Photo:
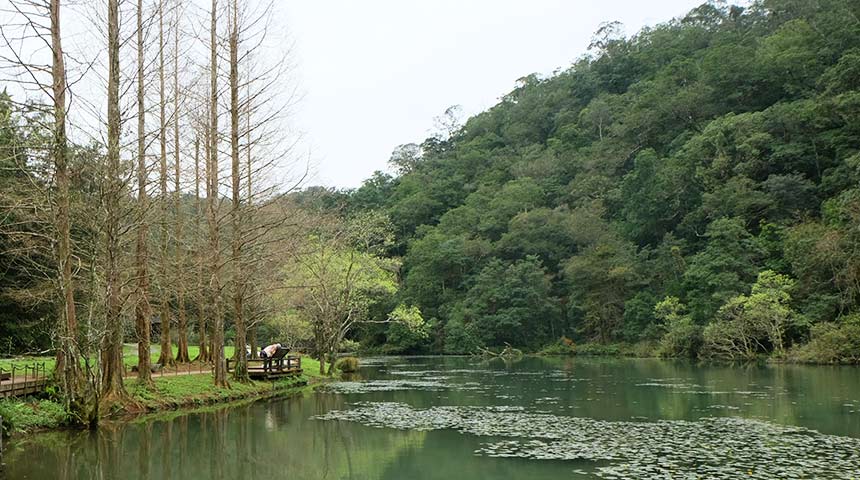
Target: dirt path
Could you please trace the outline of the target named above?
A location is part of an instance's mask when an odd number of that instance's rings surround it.
[[[157,372],[153,371],[151,374],[153,379],[161,377],[174,376],[190,375],[212,373],[212,367],[208,365],[197,365],[187,364],[185,365],[180,365],[174,368],[163,369]],[[137,378],[137,373],[135,372],[127,371],[124,376],[124,378]]]

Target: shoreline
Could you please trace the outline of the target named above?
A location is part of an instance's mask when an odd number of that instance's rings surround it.
[[[211,372],[203,372],[198,374],[168,375],[153,378],[155,387],[151,389],[140,388],[133,380],[127,383],[128,400],[99,415],[99,425],[108,426],[112,424],[133,422],[162,415],[180,415],[211,408],[224,408],[243,403],[291,396],[309,391],[331,379],[318,375],[316,362],[311,359],[302,375],[271,381],[252,381],[246,384],[232,381],[228,388],[214,387]],[[0,400],[0,414],[3,418],[3,423],[0,427],[0,435],[13,442],[26,435],[63,430],[86,430],[86,426],[71,425],[63,406],[50,398],[48,394],[41,395]]]

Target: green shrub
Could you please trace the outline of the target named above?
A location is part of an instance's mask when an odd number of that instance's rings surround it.
[[[354,373],[358,371],[359,367],[359,362],[358,358],[354,357],[343,357],[337,361],[335,365],[336,369],[343,373]]]
[[[681,357],[692,358],[696,356],[702,345],[702,328],[694,323],[689,316],[683,316],[667,323],[666,328],[666,332],[660,341],[657,351],[658,355],[662,357]]]
[[[659,349],[659,344],[656,342],[647,340],[638,342],[632,345],[631,349],[629,350],[628,355],[637,358],[649,358],[657,356],[657,353]]]
[[[696,356],[702,344],[702,328],[695,324],[687,312],[687,308],[677,297],[667,297],[655,306],[655,317],[663,321],[662,327],[664,332],[657,348],[657,354],[662,357],[684,357],[691,358]]]
[[[618,356],[623,355],[625,348],[625,344],[611,344],[589,343],[581,344],[576,348],[577,355],[590,356]]]
[[[339,347],[339,351],[344,353],[353,352],[360,350],[361,344],[357,341],[350,339],[345,339],[341,341]]]
[[[393,354],[415,352],[427,344],[430,337],[431,326],[436,321],[425,322],[419,309],[414,306],[399,305],[389,315],[390,323],[386,332],[386,352]]]
[[[840,323],[822,323],[813,326],[811,330],[811,338],[810,343],[794,348],[789,356],[791,360],[806,363],[841,364],[860,364],[860,314],[854,314],[844,318]]]
[[[444,349],[447,354],[473,354],[477,352],[479,347],[483,344],[475,330],[472,324],[465,325],[457,318],[453,318],[445,327],[445,344]]]
[[[27,400],[9,399],[0,401],[0,415],[3,419],[3,424],[0,429],[5,436],[14,432],[22,432],[40,428],[56,428],[68,422],[68,416],[61,404],[48,400]]]
[[[548,356],[565,355],[576,355],[576,345],[572,340],[564,336],[562,336],[559,340],[547,345],[537,352],[538,355]]]

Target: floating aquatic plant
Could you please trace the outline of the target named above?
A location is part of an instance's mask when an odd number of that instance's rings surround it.
[[[352,394],[399,391],[410,390],[439,391],[455,388],[458,390],[480,390],[483,388],[481,384],[474,382],[470,382],[451,384],[439,379],[431,378],[425,379],[387,380],[349,381],[338,382],[327,385],[319,391],[331,393]]]
[[[526,412],[521,407],[470,407],[448,406],[414,409],[405,404],[386,402],[361,402],[352,409],[333,411],[314,418],[356,422],[373,427],[420,431],[450,429],[466,434],[507,439],[484,443],[475,453],[492,457],[563,460],[587,460],[596,462],[593,475],[607,479],[650,478],[768,479],[777,478],[793,478],[840,479],[860,476],[860,439],[822,434],[813,430],[739,418],[704,418],[697,421],[624,422]]]

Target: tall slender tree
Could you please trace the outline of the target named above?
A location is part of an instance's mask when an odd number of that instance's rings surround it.
[[[185,274],[186,246],[184,242],[183,231],[183,225],[184,217],[182,213],[181,194],[180,136],[179,131],[181,117],[180,106],[179,71],[180,4],[177,0],[174,5],[174,9],[173,94],[173,142],[174,164],[174,236],[176,245],[175,254],[175,269],[174,280],[176,285],[177,309],[177,339],[178,348],[176,362],[185,363],[189,362],[187,316],[185,301]]]
[[[60,346],[57,352],[56,372],[60,374],[60,383],[69,404],[74,403],[77,399],[83,378],[79,363],[77,342],[78,330],[75,300],[70,233],[70,203],[68,161],[68,150],[66,134],[66,92],[67,84],[60,25],[60,0],[50,0],[50,23],[52,54],[52,85],[54,118],[53,149],[54,168],[57,186],[56,201],[56,224],[58,240],[56,249],[60,278],[61,303]]]
[[[232,0],[230,4],[229,25],[229,51],[230,115],[231,170],[232,188],[232,202],[230,214],[231,218],[232,248],[231,262],[233,269],[233,312],[236,335],[235,363],[234,378],[238,381],[248,381],[247,360],[245,355],[246,335],[246,328],[243,308],[244,292],[244,275],[242,263],[242,235],[243,229],[241,223],[241,171],[239,145],[240,130],[239,121],[240,116],[239,105],[239,87],[238,60],[239,36],[238,9],[237,0]]]
[[[168,202],[167,132],[167,118],[166,113],[167,99],[165,83],[165,57],[164,0],[159,0],[158,8],[159,26],[159,142],[160,149],[159,158],[159,171],[160,205],[159,213],[160,221],[160,292],[159,296],[160,304],[160,342],[161,350],[158,363],[164,366],[169,366],[175,363],[172,350],[171,331],[170,286],[169,251]]]
[[[144,71],[144,67],[143,0],[138,0],[137,7],[137,148],[138,213],[137,238],[136,250],[137,286],[135,309],[135,325],[138,344],[138,382],[147,386],[152,385],[151,373],[150,336],[150,322],[152,317],[149,294],[148,249],[149,227],[148,229],[149,199],[147,190],[148,184],[148,172],[146,158],[146,145]]]
[[[246,141],[246,182],[247,202],[251,205],[253,197],[253,189],[252,185],[253,173],[252,148],[251,135],[251,97],[249,93],[246,103],[245,113],[246,127],[245,133]],[[258,359],[257,323],[253,318],[253,312],[247,317],[248,329],[248,342],[250,347],[252,359]],[[245,269],[246,275],[252,274]],[[250,93],[250,84],[247,91]],[[254,261],[249,264],[254,266]]]
[[[199,353],[196,360],[201,363],[210,361],[210,352],[207,339],[206,298],[203,279],[205,260],[204,250],[202,246],[201,219],[204,215],[204,207],[201,198],[200,184],[201,180],[200,149],[200,139],[198,135],[195,139],[195,215],[194,222],[196,235],[195,239],[196,265],[196,291]],[[205,169],[208,173],[209,158],[208,125],[209,125],[208,112],[202,128],[203,132],[205,155]],[[208,174],[204,173],[208,179]],[[208,192],[208,182],[206,188]],[[200,122],[197,122],[198,128]]]
[[[123,382],[122,348],[123,344],[121,283],[119,259],[120,255],[120,202],[124,193],[124,185],[121,178],[120,147],[121,122],[119,100],[120,67],[119,56],[120,51],[119,18],[118,0],[108,0],[108,43],[107,124],[107,156],[106,160],[104,205],[105,215],[105,280],[106,284],[105,333],[101,350],[101,401],[110,403],[126,395]]]
[[[212,0],[211,7],[210,48],[210,127],[209,140],[210,144],[209,165],[207,171],[208,186],[207,191],[207,219],[209,227],[209,239],[210,277],[209,288],[212,299],[211,308],[213,323],[213,342],[212,359],[214,363],[214,382],[216,386],[227,387],[226,368],[224,353],[224,332],[223,315],[221,301],[221,268],[219,226],[216,211],[219,192],[218,178],[219,174],[218,161],[218,78],[217,25],[218,7],[217,0]]]

